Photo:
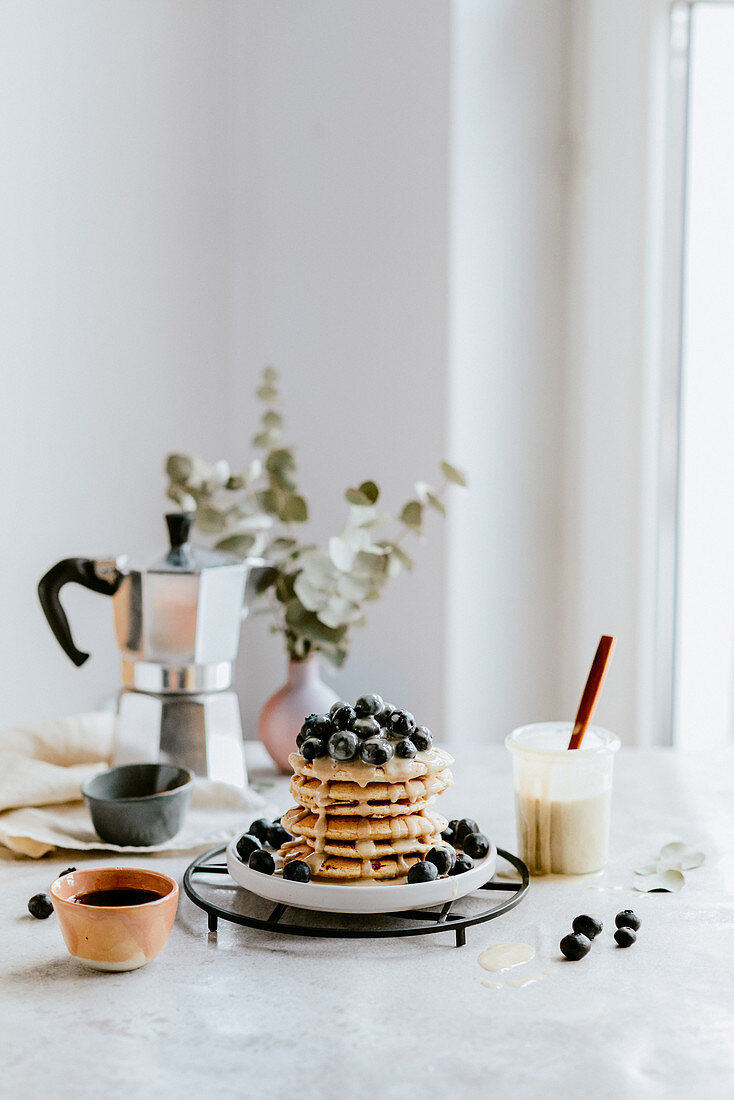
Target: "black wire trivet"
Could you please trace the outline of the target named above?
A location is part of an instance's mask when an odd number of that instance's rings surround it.
[[[528,868],[518,857],[502,849],[497,850],[498,856],[513,866],[521,874],[521,882],[490,880],[478,889],[512,894],[510,898],[475,914],[453,913],[453,906],[468,901],[467,897],[446,902],[440,909],[414,910],[384,914],[333,914],[293,907],[278,903],[267,916],[257,917],[251,913],[271,904],[240,886],[234,895],[239,905],[250,911],[243,912],[225,908],[204,898],[192,882],[193,875],[202,874],[229,875],[226,864],[212,862],[226,852],[227,845],[221,845],[192,861],[184,873],[183,887],[191,901],[208,913],[208,932],[216,932],[220,919],[265,931],[290,935],[343,938],[379,938],[423,935],[451,931],[455,934],[456,948],[466,944],[466,928],[495,918],[517,906],[528,891],[530,880]],[[312,923],[284,923],[281,919],[289,908]],[[388,920],[407,922],[391,928],[374,926]],[[364,927],[364,920],[371,922],[369,927]],[[361,927],[354,927],[357,921],[363,922]],[[344,926],[337,925],[335,921],[344,921]]]

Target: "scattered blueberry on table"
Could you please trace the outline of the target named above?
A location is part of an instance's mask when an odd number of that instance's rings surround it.
[[[616,929],[614,936],[615,941],[620,948],[626,948],[631,946],[635,943],[637,938],[636,932],[632,927],[623,926]]]
[[[575,932],[564,936],[560,942],[560,949],[563,955],[568,959],[572,961],[577,961],[585,957],[589,952],[591,948],[591,940],[585,935],[579,932]]]
[[[592,940],[603,931],[603,923],[593,916],[585,915],[580,915],[573,919],[572,926],[573,932],[581,934]]]
[[[641,923],[639,918],[634,911],[628,909],[622,911],[615,916],[615,923],[618,929],[625,927],[638,931]]]
[[[53,912],[53,907],[50,896],[45,893],[40,893],[31,897],[27,905],[29,913],[35,918],[40,920],[47,919]]]

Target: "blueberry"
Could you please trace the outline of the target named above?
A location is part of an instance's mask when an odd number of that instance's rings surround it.
[[[618,928],[626,927],[637,931],[640,927],[640,918],[631,910],[624,910],[617,914],[615,918],[615,923]]]
[[[30,898],[27,905],[29,913],[35,918],[40,920],[48,918],[53,912],[53,907],[50,896],[45,893],[39,893]]]
[[[262,817],[252,822],[246,833],[255,837],[263,844],[267,842],[267,832],[273,823]]]
[[[275,824],[268,830],[267,841],[271,848],[278,849],[284,844],[293,839],[292,835],[280,824]]]
[[[330,717],[326,714],[322,714],[317,716],[310,729],[308,735],[317,737],[322,740],[326,740],[334,730]]]
[[[636,941],[637,937],[636,929],[626,926],[616,928],[614,935],[615,940],[620,948],[626,948],[633,945]]]
[[[372,737],[363,742],[360,749],[360,757],[362,761],[368,764],[377,766],[385,764],[394,756],[393,745],[384,738]]]
[[[260,839],[256,836],[248,833],[244,833],[237,842],[236,847],[237,854],[242,861],[246,862],[254,851],[261,850],[262,846]]]
[[[434,864],[437,867],[439,876],[449,875],[457,857],[453,848],[447,847],[434,848],[426,854],[426,861]]]
[[[395,754],[399,757],[407,759],[411,759],[415,757],[418,751],[415,745],[410,739],[405,738],[394,743],[394,748]]]
[[[457,842],[463,845],[464,838],[471,833],[479,832],[479,826],[475,820],[465,818],[458,821],[454,827],[456,835]]]
[[[426,751],[431,748],[433,739],[430,730],[425,726],[419,726],[411,732],[411,739],[419,751]]]
[[[449,873],[452,876],[460,874],[470,870],[474,867],[473,860],[465,854],[461,853],[457,853],[455,861]]]
[[[67,868],[59,873],[57,878],[61,878],[67,874],[77,871],[77,868],[73,866]]]
[[[328,744],[328,752],[331,758],[338,761],[346,761],[351,760],[358,754],[360,743],[358,736],[354,733],[349,731],[339,731],[331,735]]]
[[[396,733],[404,735],[411,735],[415,728],[415,720],[413,715],[409,712],[401,710],[395,710],[391,715],[389,721],[389,728]]]
[[[459,819],[451,819],[448,824],[448,828],[452,830],[455,833],[457,830],[459,822]]]
[[[581,933],[574,933],[564,936],[559,945],[562,953],[566,958],[572,961],[577,961],[586,956],[589,952],[591,948],[591,941],[588,937]]]
[[[438,877],[439,872],[437,867],[433,862],[425,861],[420,861],[412,866],[408,872],[407,879],[409,883],[419,883],[433,881]]]
[[[304,883],[310,882],[311,872],[308,863],[302,860],[297,859],[287,862],[283,871],[283,879]]]
[[[333,703],[328,713],[332,719],[336,711],[342,707],[350,705],[344,700],[338,700]]]
[[[442,830],[441,836],[444,841],[453,846],[454,846],[455,842],[455,830],[449,826],[443,832]]]
[[[302,755],[305,760],[310,761],[326,755],[326,742],[315,736],[311,736],[304,740],[300,750]]]
[[[314,725],[319,717],[320,716],[312,712],[310,715],[305,718],[302,726],[302,730],[305,736],[309,736],[309,731],[313,729]]]
[[[375,715],[383,708],[384,704],[382,697],[376,694],[365,694],[358,699],[355,704],[355,710],[358,717],[363,718]]]
[[[352,730],[357,717],[354,709],[347,704],[341,704],[332,714],[332,724],[335,730]]]
[[[363,740],[369,737],[373,737],[377,736],[382,732],[379,724],[373,716],[362,718],[357,718],[353,725],[353,731]]]
[[[603,931],[603,925],[601,921],[594,917],[587,915],[579,915],[573,920],[572,925],[573,932],[581,934],[592,940]]]
[[[466,854],[472,858],[479,860],[485,858],[489,852],[490,846],[489,841],[485,834],[477,831],[468,833],[464,838],[463,843],[463,849]]]
[[[296,735],[296,749],[300,749],[303,743],[306,738],[302,730]]]
[[[388,727],[390,717],[396,708],[391,703],[384,703],[380,711],[375,716],[382,727]]]
[[[275,862],[273,857],[269,852],[262,850],[257,850],[252,852],[249,858],[248,863],[249,868],[267,875],[273,875],[275,868]]]

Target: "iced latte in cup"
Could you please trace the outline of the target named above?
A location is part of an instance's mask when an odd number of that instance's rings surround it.
[[[512,753],[518,841],[521,856],[532,874],[585,874],[603,869],[607,857],[614,755],[621,744],[615,734],[598,727],[590,726],[579,749],[569,750],[568,745],[573,727],[573,723],[547,722],[523,726],[513,731],[506,739],[506,744]]]

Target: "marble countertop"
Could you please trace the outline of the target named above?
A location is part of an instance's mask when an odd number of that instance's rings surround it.
[[[730,1097],[734,1086],[733,841],[734,754],[707,761],[666,750],[621,750],[616,765],[610,864],[601,877],[535,879],[520,906],[496,920],[467,930],[467,945],[457,950],[452,934],[377,941],[302,939],[220,924],[217,935],[207,933],[206,915],[183,895],[169,945],[157,960],[132,973],[104,974],[84,969],[66,955],[55,917],[41,923],[28,916],[25,903],[67,866],[111,861],[108,855],[58,853],[39,862],[0,855],[2,935],[0,950],[0,1032],[3,1050],[0,1095],[72,1098],[187,1095],[328,1100],[469,1097],[635,1097]],[[501,847],[515,850],[510,762],[504,749],[456,748],[455,786],[440,799],[447,816],[472,815]],[[653,859],[663,843],[679,839],[706,851],[706,864],[687,874],[687,884],[678,895],[641,895],[632,889],[635,868]],[[597,914],[606,926],[587,959],[572,964],[559,957],[558,943],[576,914]],[[483,948],[509,940],[533,945],[535,959],[503,975],[488,975],[476,962]],[[258,746],[251,746],[251,774],[280,809],[290,804],[286,782],[264,768]],[[632,906],[643,920],[637,944],[627,950],[616,949],[612,936],[615,912]],[[114,860],[156,866],[180,879],[191,857],[166,856]],[[521,986],[508,983],[529,975],[539,980]]]

